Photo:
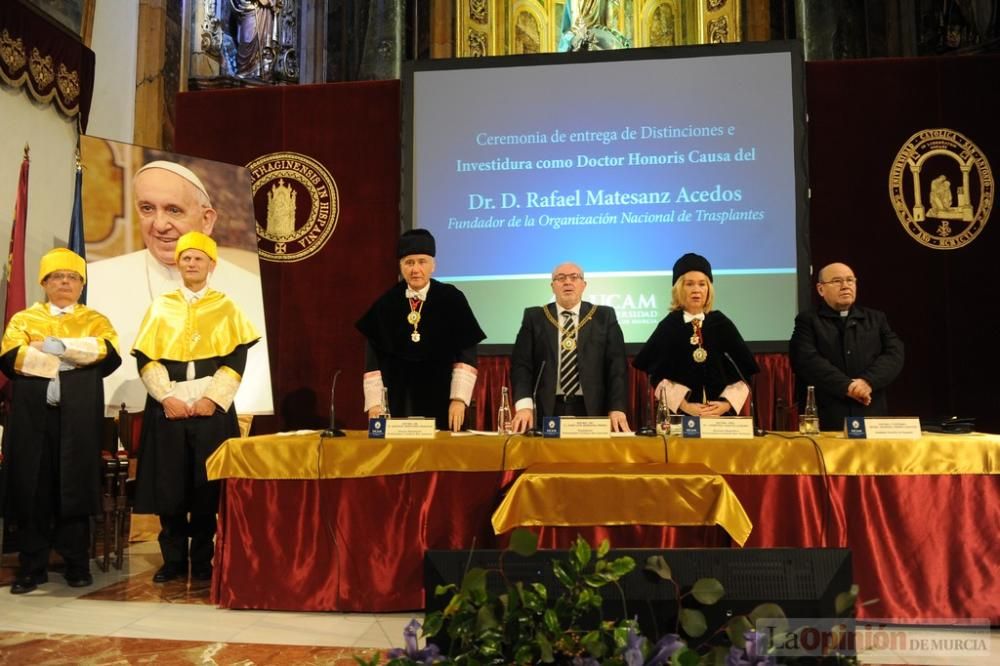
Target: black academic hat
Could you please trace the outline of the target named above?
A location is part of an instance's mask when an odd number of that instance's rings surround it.
[[[711,283],[713,280],[711,266],[708,260],[703,256],[693,253],[687,253],[678,259],[673,266],[673,274],[672,278],[675,282],[683,275],[691,271],[698,271],[706,275]]]
[[[397,258],[401,259],[406,256],[417,254],[424,254],[434,257],[436,253],[436,246],[434,237],[430,232],[424,229],[415,229],[404,232],[401,236],[398,243]]]

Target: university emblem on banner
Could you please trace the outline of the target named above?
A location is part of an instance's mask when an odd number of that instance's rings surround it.
[[[301,261],[319,251],[331,236],[336,226],[339,214],[339,195],[336,182],[321,163],[305,155],[292,152],[279,152],[261,156],[246,165],[251,174],[259,252],[261,259],[279,262],[294,262]]]
[[[924,129],[911,136],[898,153],[891,169],[889,184],[890,197],[898,218],[906,230],[917,242],[934,249],[956,249],[971,243],[980,233],[988,220],[993,204],[995,181],[987,158],[975,144],[962,134],[950,129]]]

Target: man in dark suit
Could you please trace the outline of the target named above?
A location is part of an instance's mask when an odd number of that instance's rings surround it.
[[[538,388],[538,416],[610,416],[612,431],[629,431],[626,415],[626,359],[623,335],[613,308],[583,302],[582,297],[586,284],[582,268],[572,263],[564,263],[553,269],[551,287],[557,302],[546,305],[526,308],[513,350],[511,373],[515,403],[514,432],[521,432],[534,426],[532,390],[543,362],[544,366]]]
[[[902,370],[904,355],[903,344],[890,328],[885,313],[856,305],[857,280],[850,267],[842,263],[833,263],[823,268],[818,274],[817,290],[823,301],[817,309],[799,314],[796,318],[789,349],[791,364],[797,379],[800,406],[804,401],[805,387],[812,384],[815,388],[821,430],[839,430],[843,428],[843,418],[850,416],[883,416],[888,414],[886,388]]]

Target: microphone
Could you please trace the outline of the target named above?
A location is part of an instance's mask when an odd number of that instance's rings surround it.
[[[737,365],[728,352],[723,352],[724,357],[726,358],[735,370],[740,379],[747,387],[750,406],[750,415],[752,420],[755,436],[763,436],[767,433],[763,428],[759,428],[757,418],[752,388]]]
[[[543,435],[538,418],[538,400],[537,398],[539,385],[546,365],[546,361],[542,360],[534,386],[532,395],[533,401],[532,411],[533,421],[533,428],[525,434],[529,436],[538,437]]]
[[[330,414],[330,419],[329,428],[322,432],[321,437],[344,437],[346,436],[344,432],[336,427],[335,416],[335,388],[338,376],[340,375],[341,371],[339,368],[335,373],[333,379],[331,391]]]
[[[640,409],[642,409],[642,403],[647,401],[648,409],[648,413],[644,419],[645,425],[636,431],[636,436],[651,437],[656,437],[656,428],[654,422],[656,417],[656,413],[654,407],[652,379],[648,377],[648,400],[639,402]]]

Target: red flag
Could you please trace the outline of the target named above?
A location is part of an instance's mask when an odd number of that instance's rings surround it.
[[[4,318],[4,330],[13,315],[26,308],[26,292],[24,264],[25,240],[28,200],[29,150],[26,144],[23,161],[21,166],[17,190],[6,271],[6,302]],[[7,384],[7,377],[0,373],[0,388]]]

